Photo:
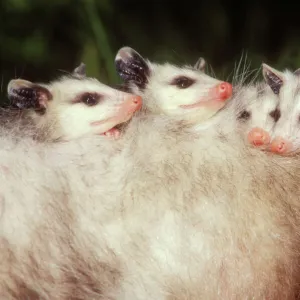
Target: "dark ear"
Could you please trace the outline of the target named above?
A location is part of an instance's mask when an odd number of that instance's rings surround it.
[[[72,74],[73,76],[81,78],[86,77],[86,66],[85,64],[81,62],[81,64],[79,66],[74,69]]]
[[[300,68],[298,68],[298,69],[294,71],[294,75],[299,76],[300,76]]]
[[[206,62],[204,58],[200,57],[194,66],[194,68],[203,72],[205,72],[206,64]]]
[[[11,102],[11,105],[20,109],[33,109],[37,111],[43,112],[47,109],[48,101],[52,99],[52,95],[48,89],[40,85],[32,83],[32,82],[20,79],[11,80],[8,85],[8,98]]]
[[[129,47],[122,47],[118,52],[115,59],[115,63],[116,69],[123,81],[127,83],[133,83],[141,89],[145,88],[145,87],[148,82],[148,78],[150,75],[150,69],[148,64],[146,60],[136,51]]]
[[[283,73],[263,63],[262,66],[262,71],[265,82],[267,83],[275,94],[279,94],[281,88],[284,82],[284,77]]]

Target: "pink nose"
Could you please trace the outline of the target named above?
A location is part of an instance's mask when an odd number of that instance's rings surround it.
[[[124,98],[125,102],[124,104],[125,108],[132,112],[134,112],[140,109],[141,109],[142,105],[142,97],[137,95],[129,94]]]
[[[285,139],[281,137],[277,137],[275,138],[274,138],[271,144],[270,150],[275,153],[282,154],[288,153],[292,148],[292,143]]]
[[[220,100],[226,100],[232,96],[232,85],[230,83],[226,82],[221,82],[217,87],[217,93],[219,97]]]
[[[248,137],[248,142],[253,145],[255,146],[259,146],[266,145],[270,143],[270,137],[268,133],[264,129],[257,127],[255,127],[249,132]]]

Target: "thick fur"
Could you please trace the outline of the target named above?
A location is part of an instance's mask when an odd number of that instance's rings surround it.
[[[293,144],[291,151],[294,152],[299,152],[300,144],[300,77],[297,73],[286,70],[284,72],[280,72],[279,75],[282,79],[282,84],[277,96],[279,104],[278,107],[281,113],[281,115],[277,123],[273,133],[273,138],[281,137],[289,141]]]
[[[210,92],[223,82],[204,73],[205,61],[201,58],[194,66],[176,66],[168,63],[160,64],[151,62],[147,59],[143,58],[140,54],[130,47],[123,47],[118,52],[115,59],[115,63],[117,71],[130,92],[139,95],[143,98],[143,108],[147,111],[157,114],[164,114],[175,117],[179,117],[193,124],[196,124],[208,119],[216,113],[220,108],[224,106],[225,101],[218,101],[217,107],[206,105],[207,100],[212,100]],[[202,106],[194,108],[184,108],[181,106],[191,105],[202,102]],[[190,84],[183,87],[175,83],[185,81],[190,81]]]
[[[104,133],[120,123],[128,121],[131,117],[134,110],[130,103],[130,98],[135,96],[110,87],[101,83],[97,79],[85,76],[82,69],[84,65],[80,65],[73,73],[67,76],[63,76],[51,82],[38,84],[19,79],[11,81],[8,86],[8,96],[15,106],[18,106],[26,119],[31,120],[32,128],[35,127],[36,137],[42,141],[46,140],[51,141],[75,139],[85,135]],[[78,72],[74,73],[78,68]],[[89,100],[94,102],[87,102]]]
[[[5,144],[7,140],[17,142],[22,142],[24,138],[27,139],[27,138],[32,139],[38,141],[41,133],[37,130],[36,126],[32,121],[31,117],[23,110],[17,109],[10,107],[0,107],[0,138]]]
[[[241,84],[235,86],[233,96],[226,104],[223,110],[223,118],[222,125],[230,130],[235,130],[239,131],[242,137],[246,139],[248,133],[254,128],[262,128],[271,135],[277,122],[276,115],[279,102],[278,96],[274,94],[270,88],[265,82],[261,81],[245,85]]]
[[[299,280],[299,186],[299,159],[278,157],[246,147],[234,132],[219,135],[223,128],[217,125],[196,132],[184,123],[165,116],[141,115],[134,118],[120,140],[113,142],[100,138],[83,138],[61,144],[36,147],[25,141],[16,145],[7,139],[1,141],[8,146],[0,151],[0,164],[10,172],[2,175],[1,184],[2,208],[0,223],[1,239],[0,299],[17,299],[181,299],[296,299]]]

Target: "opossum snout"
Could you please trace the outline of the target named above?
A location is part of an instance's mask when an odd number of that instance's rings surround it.
[[[270,143],[270,134],[263,129],[258,127],[256,127],[252,129],[251,130],[248,135],[248,142],[253,145],[255,146],[259,146],[266,145]]]
[[[291,151],[292,147],[292,143],[289,141],[281,137],[275,137],[272,142],[271,145],[270,149],[271,151],[272,152],[280,154],[285,154]]]
[[[214,87],[212,92],[216,95],[214,96],[220,100],[226,100],[232,96],[232,85],[230,83],[226,82],[222,82]]]
[[[124,101],[122,105],[121,104],[121,109],[127,112],[132,113],[139,110],[142,106],[142,99],[140,96],[136,95],[128,94],[130,95],[128,95],[124,97]]]

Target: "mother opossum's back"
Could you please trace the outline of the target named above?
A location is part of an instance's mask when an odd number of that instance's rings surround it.
[[[206,299],[215,299],[219,297],[226,299],[240,299],[251,296],[260,298],[269,297],[273,299],[293,299],[294,286],[299,280],[298,271],[293,267],[299,263],[299,257],[297,249],[300,245],[297,233],[300,224],[298,199],[300,199],[300,192],[296,185],[297,179],[297,160],[290,161],[282,160],[270,157],[261,152],[245,148],[241,148],[234,152],[227,147],[214,148],[215,152],[208,148],[208,152],[203,156],[197,167],[198,179],[195,183],[195,190],[191,195],[191,200],[189,215],[185,220],[193,220],[189,230],[185,251],[189,253],[185,259],[194,257],[193,264],[189,263],[189,274],[194,274],[202,283],[197,294]],[[197,279],[193,288],[197,288]]]
[[[298,264],[299,258],[296,249],[300,246],[297,235],[299,206],[296,201],[300,195],[299,190],[295,184],[298,180],[292,175],[296,174],[297,166],[288,161],[274,159],[258,151],[240,147],[226,147],[220,145],[209,146],[206,139],[193,154],[186,152],[185,160],[163,161],[152,163],[150,157],[147,163],[146,173],[132,178],[130,194],[126,232],[143,232],[139,239],[137,255],[131,256],[136,261],[139,256],[141,265],[147,266],[147,273],[162,274],[156,278],[169,278],[167,290],[177,295],[178,299],[186,297],[190,299],[216,299],[220,297],[224,299],[261,298],[269,297],[273,299],[293,299],[294,286],[298,281],[298,273],[294,266]],[[168,176],[161,176],[160,170],[164,170]],[[148,178],[139,183],[137,178]],[[169,160],[172,154],[169,150]],[[146,276],[141,273],[141,278]],[[149,266],[150,261],[154,262]],[[126,208],[126,198],[124,204]]]
[[[13,138],[1,136],[0,141],[1,146],[0,153],[0,196],[2,200],[2,212],[0,220],[1,232],[4,237],[17,244],[30,243],[31,234],[39,225],[44,223],[50,207],[55,203],[62,203],[66,202],[68,191],[67,179],[59,169],[56,169],[47,163],[47,156],[43,145],[37,143],[31,139],[25,137],[17,141]]]

